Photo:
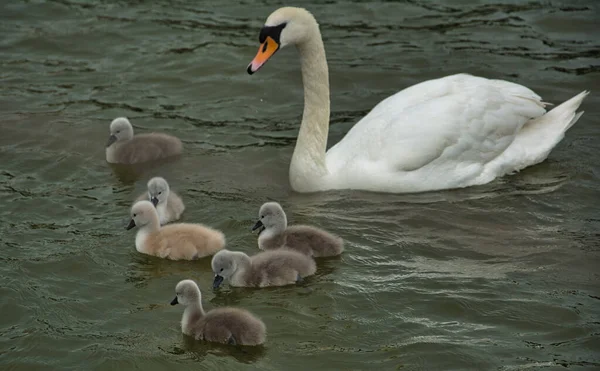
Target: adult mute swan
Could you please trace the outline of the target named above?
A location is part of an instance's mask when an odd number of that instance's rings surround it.
[[[297,192],[311,192],[335,189],[352,189],[396,193],[403,193],[458,188],[488,183],[496,178],[544,161],[569,128],[579,119],[583,112],[575,112],[589,92],[585,91],[547,112],[540,97],[528,88],[511,82],[487,79],[464,74],[453,75],[423,82],[405,89],[389,97],[378,104],[346,134],[344,138],[326,152],[330,110],[328,65],[318,24],[312,14],[303,8],[284,7],[272,12],[259,34],[260,49],[246,70],[251,74],[256,73],[280,48],[295,44],[300,54],[304,91],[304,112],[289,171],[291,187]]]

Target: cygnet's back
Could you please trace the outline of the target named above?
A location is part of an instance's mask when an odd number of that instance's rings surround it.
[[[339,255],[344,251],[343,239],[324,230],[316,227],[305,225],[295,225],[286,227],[285,234],[284,246],[314,257],[326,257]]]
[[[320,257],[336,256],[342,253],[344,249],[343,243],[343,239],[322,229],[316,227],[305,225],[299,225],[287,226],[287,217],[280,204],[273,202],[269,202],[262,205],[259,212],[259,219],[252,230],[261,228],[259,233],[258,244],[260,249],[265,250],[270,250],[285,247],[302,253],[309,256]]]
[[[266,338],[266,327],[263,322],[257,318],[248,311],[240,308],[225,307],[214,309],[206,313],[205,317],[199,321],[199,324],[195,333],[195,338],[210,341],[224,343],[246,345],[259,345],[264,343]]]
[[[225,246],[225,238],[224,233],[200,224],[182,223],[165,225],[158,231],[149,235],[146,241],[145,249],[153,255],[174,260],[193,260],[212,255],[221,249]]]
[[[225,246],[225,237],[222,232],[199,224],[183,223],[171,224],[161,227],[156,210],[150,201],[139,201],[132,207],[131,214],[132,219],[127,229],[139,227],[136,237],[136,248],[139,252],[173,260],[193,260],[212,255]]]
[[[186,307],[181,322],[182,332],[199,340],[237,345],[247,345],[251,346],[263,344],[266,339],[266,327],[262,321],[247,310],[229,307],[217,308],[205,313],[202,306],[200,290],[195,282],[191,280],[183,280],[176,285],[176,296],[171,303],[172,305],[181,304]]]
[[[110,125],[110,135],[106,150],[106,161],[110,163],[131,164],[142,163],[161,159],[181,154],[183,149],[182,142],[176,137],[161,133],[153,133],[134,135],[132,126],[127,118],[116,118]]]
[[[147,182],[147,192],[142,194],[138,197],[137,201],[146,200],[151,201],[154,205],[158,213],[161,225],[164,225],[168,223],[179,219],[185,208],[182,200],[174,191],[170,189],[168,182],[163,177],[154,177]]]
[[[247,280],[253,286],[263,287],[270,286],[280,286],[295,283],[304,278],[315,274],[316,270],[316,265],[313,259],[299,252],[283,248],[278,250],[265,251],[252,256],[252,269],[247,275]]]

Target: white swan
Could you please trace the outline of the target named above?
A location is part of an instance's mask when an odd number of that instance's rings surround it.
[[[417,192],[464,187],[488,183],[496,178],[544,161],[552,149],[564,136],[565,131],[577,121],[583,112],[576,112],[588,92],[583,92],[546,113],[540,97],[528,88],[514,83],[460,74],[423,82],[405,89],[385,99],[353,127],[342,140],[326,152],[330,108],[328,68],[323,43],[317,22],[307,10],[301,8],[283,7],[270,14],[260,33],[259,40],[261,45],[256,56],[246,70],[252,75],[280,48],[293,44],[299,50],[304,88],[304,112],[289,172],[291,186],[297,192],[310,192],[334,189],[355,189],[394,193]]]

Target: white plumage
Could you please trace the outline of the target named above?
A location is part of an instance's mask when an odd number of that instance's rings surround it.
[[[249,73],[254,73],[278,50],[288,45],[296,45],[300,54],[304,88],[304,114],[290,166],[290,182],[293,189],[300,192],[310,192],[334,189],[355,189],[394,193],[417,192],[456,188],[485,184],[501,176],[517,171],[545,160],[550,152],[582,114],[576,112],[588,92],[583,92],[546,113],[545,106],[540,97],[528,88],[511,82],[487,79],[466,74],[458,74],[423,82],[405,89],[383,100],[352,128],[342,140],[326,152],[330,110],[328,68],[323,43],[317,22],[309,12],[301,8],[285,7],[277,10],[268,17],[261,35],[266,40],[248,68]]]
[[[539,96],[526,87],[505,81],[487,79],[464,74],[459,74],[414,85],[384,100],[352,128],[344,138],[327,152],[326,163],[329,174],[322,180],[326,188],[343,188],[348,185],[352,188],[390,192],[414,192],[464,187],[488,183],[497,177],[517,171],[545,160],[552,149],[564,136],[565,131],[581,116],[575,112],[588,92],[583,92],[547,113]]]

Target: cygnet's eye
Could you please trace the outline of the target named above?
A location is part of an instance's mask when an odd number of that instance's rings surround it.
[[[221,268],[220,271],[221,272],[225,269]]]
[[[120,130],[117,130],[116,133],[120,133]]]
[[[158,192],[159,195],[163,194],[161,193],[163,192]]]
[[[133,217],[136,217],[137,215],[138,214],[133,214]]]
[[[264,217],[264,215],[260,215],[262,216],[259,218],[263,219]]]

